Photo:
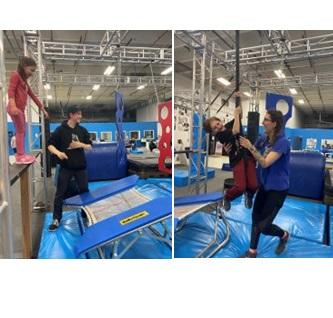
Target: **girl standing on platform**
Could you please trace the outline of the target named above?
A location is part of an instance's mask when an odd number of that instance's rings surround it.
[[[29,164],[35,162],[35,157],[25,153],[25,149],[24,145],[26,128],[25,110],[27,103],[28,96],[30,96],[35,103],[41,110],[46,118],[48,118],[48,114],[40,100],[35,96],[27,82],[28,78],[32,76],[36,69],[36,63],[32,58],[23,56],[20,60],[16,71],[11,74],[8,90],[8,95],[9,103],[8,101],[7,111],[13,122],[16,132],[16,144],[17,152],[15,156],[17,164]]]

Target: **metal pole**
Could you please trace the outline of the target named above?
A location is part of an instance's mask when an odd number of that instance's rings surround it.
[[[196,184],[196,192],[198,195],[200,191],[201,171],[201,165],[202,143],[202,137],[203,123],[202,121],[203,113],[205,106],[205,70],[206,48],[206,34],[204,33],[203,32],[201,42],[202,48],[201,67],[200,74],[201,72],[200,84],[200,88],[199,107],[198,111],[199,115],[199,127],[198,144],[197,155],[198,155],[196,164],[198,169],[197,173]]]
[[[240,79],[239,60],[239,31],[235,31],[235,60],[236,66],[235,64],[236,69],[235,80],[236,80],[235,87],[237,93],[239,91],[240,83]],[[241,106],[240,105],[240,98],[241,97],[237,96],[235,102],[235,107]]]
[[[157,104],[161,103],[160,102],[158,93],[156,85],[153,71],[151,62],[150,64],[150,68],[152,77],[152,81],[155,93],[157,100]]]
[[[196,80],[196,54],[195,49],[193,49],[193,53],[192,72],[192,98],[191,102],[192,104],[192,108],[190,113],[189,128],[189,135],[190,133],[189,140],[189,146],[193,151],[193,117],[195,109],[195,100]],[[191,172],[192,158],[192,154],[190,151],[188,154],[188,163],[189,161],[188,170],[188,189],[190,193],[191,191]]]
[[[1,207],[0,214],[0,227],[1,233],[0,246],[2,254],[4,258],[14,258],[13,230],[11,194],[10,193],[9,174],[8,151],[7,115],[6,110],[5,112],[7,102],[6,77],[4,58],[3,31],[0,30],[0,132],[0,154],[1,152],[0,161],[0,203]]]
[[[47,169],[46,150],[45,129],[45,119],[43,114],[39,111],[40,116],[42,140],[42,155],[41,153],[42,159],[42,174],[44,189],[44,200],[45,208],[48,204],[47,179]],[[39,96],[43,102],[46,100],[43,88],[43,81],[42,74],[43,70],[42,57],[42,50],[41,46],[42,46],[40,33],[39,32],[38,39],[38,71],[39,69],[38,76],[39,74],[38,81],[38,90]]]

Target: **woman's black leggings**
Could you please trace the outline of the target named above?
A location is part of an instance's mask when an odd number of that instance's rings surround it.
[[[282,237],[284,235],[284,231],[281,228],[274,224],[272,224],[281,207],[282,207],[288,192],[288,190],[278,191],[273,190],[265,191],[261,186],[258,191],[256,196],[252,213],[252,225],[251,236],[250,249],[256,249],[258,245],[260,234]]]

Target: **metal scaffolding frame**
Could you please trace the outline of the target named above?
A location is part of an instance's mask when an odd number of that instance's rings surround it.
[[[279,78],[275,78],[257,79],[255,83],[251,86],[256,87],[262,89],[280,89],[292,87],[294,88],[299,87],[327,86],[333,86],[333,73],[320,73],[318,74],[309,74],[290,76],[281,79]]]
[[[104,44],[103,39],[101,44],[84,44],[76,43],[56,42],[42,41],[42,54],[44,59],[49,60],[89,61],[100,62],[116,62],[120,59],[122,63],[149,64],[149,63],[167,65],[172,65],[172,49],[168,48],[138,47],[123,46],[115,45],[110,42]]]
[[[46,152],[47,152],[46,146],[45,125],[45,121],[44,116],[36,105],[29,99],[29,104],[27,108],[27,119],[29,147],[29,152],[38,151],[41,153],[40,158],[40,162],[36,161],[40,165],[41,173],[41,177],[37,176],[37,168],[33,164],[31,168],[30,183],[32,186],[31,196],[31,201],[33,205],[32,209],[34,210],[47,209],[49,205],[48,197],[47,174]],[[47,108],[47,100],[45,97],[45,93],[43,85],[43,74],[44,68],[42,60],[42,55],[41,51],[42,45],[40,31],[35,34],[24,33],[23,39],[24,43],[24,54],[34,58],[37,64],[37,75],[31,80],[30,85],[36,95]],[[37,182],[43,182],[43,202],[37,201]],[[37,114],[39,119],[38,123],[32,121],[33,112]],[[39,132],[37,136],[33,136],[33,127],[37,127],[39,127]],[[41,145],[36,148],[36,143]]]
[[[115,86],[119,85],[129,87],[135,87],[141,85],[154,86],[154,81],[156,86],[163,87],[172,87],[172,76],[124,76],[112,75],[108,76],[102,75],[97,75],[64,73],[58,74],[50,73],[46,73],[44,77],[44,81],[51,84],[53,83],[58,84],[67,84],[85,86],[90,86],[96,84],[103,86]]]
[[[243,48],[240,49],[240,65],[249,65],[269,63],[279,63],[285,61],[293,61],[311,58],[333,56],[333,33],[329,33],[329,34],[293,40],[289,40],[282,36],[280,38],[272,35],[270,39],[272,43]],[[218,54],[225,64],[235,63],[235,50],[229,50],[225,51],[220,51]],[[273,34],[271,30],[269,34]]]
[[[8,145],[7,122],[7,115],[6,110],[7,96],[4,55],[3,36],[3,31],[0,30],[0,128],[1,132],[0,149],[1,156],[0,157],[0,254],[4,258],[14,258],[13,228],[13,223],[12,216],[13,218],[11,199],[8,154]]]
[[[207,48],[206,46],[207,42],[206,33],[201,33],[200,46],[196,46],[195,43],[191,46],[193,48],[192,91],[191,109],[192,107],[190,122],[190,147],[193,147],[193,130],[198,129],[198,139],[197,148],[192,150],[188,153],[189,157],[188,177],[188,187],[189,193],[194,193],[199,194],[202,189],[206,194],[207,190],[208,153],[208,142],[206,144],[206,148],[202,150],[203,139],[202,135],[203,129],[203,120],[207,104],[209,104],[211,100],[212,70],[214,62],[214,44],[208,56],[207,52]],[[209,77],[208,100],[206,102],[206,63],[207,57],[210,57],[209,70]],[[194,126],[193,116],[195,111],[199,114],[199,121],[198,126]],[[191,170],[192,164],[195,168],[195,173],[192,177],[192,172]],[[205,160],[203,164],[200,157],[205,154]],[[200,80],[198,88],[197,86],[197,77]],[[205,137],[207,142],[209,138],[209,137],[207,133]],[[197,155],[196,161],[193,158],[193,154]],[[197,62],[199,66],[197,73]],[[204,173],[201,174],[202,169]],[[197,92],[199,93],[197,97]]]

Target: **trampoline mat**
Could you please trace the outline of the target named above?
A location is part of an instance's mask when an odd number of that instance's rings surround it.
[[[96,202],[84,207],[83,209],[87,214],[89,221],[89,225],[91,225],[110,217],[118,214],[140,205],[150,201],[150,199],[135,189],[134,188],[128,190]]]
[[[202,203],[198,204],[194,204],[182,206],[178,206],[174,207],[174,217],[180,220],[181,220],[195,212],[199,210],[208,205],[207,203]]]

